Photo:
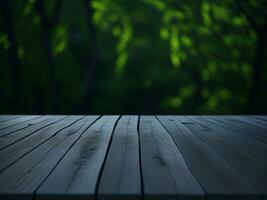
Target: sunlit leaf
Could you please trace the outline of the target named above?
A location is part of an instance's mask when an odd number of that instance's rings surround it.
[[[6,51],[8,48],[9,50],[10,44],[8,40],[8,38],[6,34],[0,34],[0,43]]]
[[[202,11],[202,15],[203,21],[206,26],[210,26],[211,25],[210,10],[210,5],[208,3],[204,2],[203,1],[201,9]]]
[[[159,0],[143,0],[144,2],[149,4],[152,5],[159,10],[164,10],[166,7],[165,1]]]
[[[176,26],[173,26],[171,31],[170,40],[170,48],[171,52],[170,56],[173,66],[178,67],[180,66],[180,58],[178,53],[179,51],[180,45],[178,29]]]
[[[167,40],[169,36],[169,32],[167,28],[161,28],[160,31],[160,35],[162,39]]]

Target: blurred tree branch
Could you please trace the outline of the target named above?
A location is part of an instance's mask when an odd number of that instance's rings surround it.
[[[255,31],[258,32],[260,28],[255,19],[248,13],[245,5],[243,1],[241,0],[237,0],[236,2],[239,9],[244,15],[247,20]]]

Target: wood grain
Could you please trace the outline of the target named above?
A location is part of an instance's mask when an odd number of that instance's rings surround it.
[[[91,115],[85,116],[73,115],[69,116],[59,115],[0,115],[0,199],[23,200],[63,200],[67,199],[84,200],[116,200],[193,199],[225,200],[244,199],[267,199],[267,116],[234,116],[224,115],[202,116],[196,115],[186,116],[168,115],[164,116],[112,115]]]

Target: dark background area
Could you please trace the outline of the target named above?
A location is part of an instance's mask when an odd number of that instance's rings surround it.
[[[227,0],[133,0],[0,0],[0,114],[106,114],[219,114],[260,114],[267,113],[267,70],[266,66],[267,4],[265,0],[245,0],[241,1]]]

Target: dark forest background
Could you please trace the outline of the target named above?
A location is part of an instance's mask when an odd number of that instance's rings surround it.
[[[55,113],[82,114],[89,113],[100,114],[109,113],[132,114],[136,113],[143,114],[155,113],[164,114],[259,114],[267,112],[267,74],[266,59],[267,21],[267,0],[261,0],[116,0],[0,0],[0,114],[37,114]]]

